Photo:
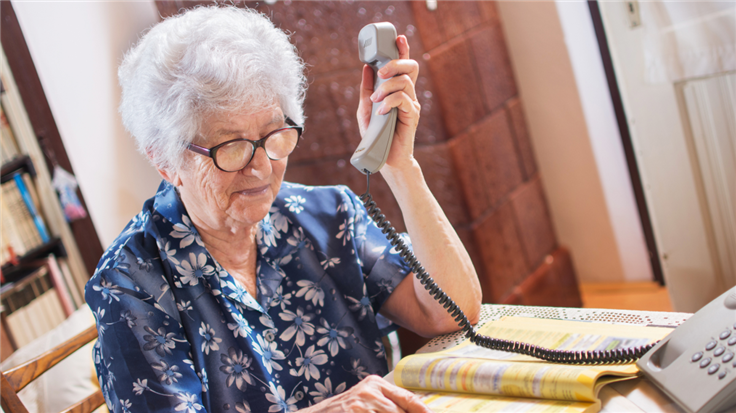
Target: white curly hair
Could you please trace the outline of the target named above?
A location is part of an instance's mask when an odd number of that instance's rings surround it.
[[[250,9],[211,6],[196,8],[166,19],[151,28],[125,56],[118,72],[122,93],[120,111],[124,126],[135,137],[139,150],[148,156],[154,166],[166,170],[174,170],[182,165],[182,153],[199,132],[202,119],[209,114],[259,109],[277,102],[284,114],[298,124],[303,124],[303,103],[307,85],[304,72],[305,66],[286,33],[276,27],[265,15]]]

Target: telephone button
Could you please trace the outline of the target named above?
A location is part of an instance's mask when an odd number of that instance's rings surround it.
[[[698,352],[694,354],[691,359],[692,362],[696,362],[700,360],[703,357],[704,353],[702,352]]]
[[[714,356],[717,357],[721,356],[725,351],[725,347],[721,347],[723,346],[716,348],[714,352]]]
[[[723,355],[722,361],[725,363],[727,363],[733,359],[734,355],[734,353],[728,352],[727,353]]]
[[[719,337],[722,340],[724,340],[731,336],[731,332],[730,330],[726,330],[722,332]]]
[[[707,357],[700,362],[700,367],[703,368],[707,367],[710,363],[711,362],[711,358],[709,357]]]
[[[736,344],[736,336],[731,337],[728,341],[728,345],[730,346],[734,346],[732,345]]]
[[[709,369],[708,370],[708,374],[711,375],[716,373],[719,369],[720,365],[717,363],[712,365],[711,365]]]
[[[715,340],[708,342],[705,349],[709,351],[716,347],[717,343]]]
[[[718,378],[721,379],[725,378],[727,374],[727,372],[728,371],[724,370],[719,373]]]

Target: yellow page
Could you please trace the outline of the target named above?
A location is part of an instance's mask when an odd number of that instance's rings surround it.
[[[575,366],[549,363],[527,356],[480,348],[467,340],[459,346],[442,352],[413,355],[401,360],[394,373],[396,384],[404,388],[503,396],[596,402],[600,386],[596,384],[601,376],[610,374],[632,378],[638,371],[635,365]],[[666,336],[673,330],[666,328],[643,327],[517,317],[507,317],[500,320],[488,323],[480,330],[482,334],[509,340],[529,342],[552,349],[581,350],[598,350],[646,344]]]
[[[591,402],[532,399],[481,395],[423,392],[415,392],[425,404],[435,413],[500,412],[498,411],[521,413],[594,413],[600,410],[600,402]]]
[[[578,321],[544,319],[521,317],[504,317],[499,320],[488,322],[479,329],[479,333],[490,337],[533,344],[551,349],[578,351],[606,350],[639,346],[660,340],[675,329],[664,327],[649,327],[615,324],[609,324]],[[485,349],[466,340],[459,345],[434,354],[444,356],[467,357],[488,359],[538,362],[538,359],[528,356],[496,350]],[[632,371],[637,372],[634,365]]]
[[[636,371],[630,365],[610,366],[572,366],[542,362],[534,363],[447,357],[437,357],[437,354],[423,354],[410,356],[401,360],[394,373],[394,380],[398,386],[416,390],[428,390],[514,397],[585,401],[592,402],[597,401],[595,383],[600,375],[612,373],[634,377]]]

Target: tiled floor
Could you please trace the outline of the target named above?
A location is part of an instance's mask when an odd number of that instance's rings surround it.
[[[644,283],[581,284],[580,287],[584,308],[602,308],[631,310],[654,311],[673,311],[666,287],[653,282],[648,282]]]

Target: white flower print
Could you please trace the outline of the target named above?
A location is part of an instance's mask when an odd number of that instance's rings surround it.
[[[312,379],[318,380],[320,377],[320,373],[317,366],[323,365],[328,362],[328,357],[323,350],[315,350],[315,345],[311,345],[306,351],[302,357],[296,357],[296,365],[300,370],[290,369],[290,374],[293,376],[299,377],[303,375],[306,379],[308,381]]]
[[[98,307],[94,314],[97,324],[98,336],[102,337],[104,333],[105,329],[104,325],[101,321],[104,316],[105,312],[105,310],[100,307]]]
[[[304,210],[302,204],[306,203],[306,199],[299,195],[294,195],[285,199],[285,205],[289,210],[291,212],[298,214]]]
[[[123,413],[130,413],[130,410],[129,410],[132,405],[129,399],[124,400],[120,399],[119,400]]]
[[[349,220],[346,219],[339,227],[339,231],[336,236],[337,239],[342,239],[344,247],[348,241],[350,241],[353,235],[354,231],[354,218],[350,216]]]
[[[205,276],[210,276],[215,273],[213,265],[207,265],[207,257],[204,253],[200,253],[198,256],[193,253],[189,253],[189,260],[182,261],[180,266],[177,264],[176,270],[182,275],[181,280],[184,284],[188,284],[195,287],[199,282],[199,278]]]
[[[182,374],[178,372],[179,367],[175,365],[171,366],[164,360],[160,360],[159,363],[152,363],[151,365],[154,369],[159,371],[158,379],[163,383],[170,385],[174,382],[178,382],[178,379],[182,377]]]
[[[206,370],[204,368],[199,372],[197,374],[198,378],[199,377],[202,384],[202,392],[207,392],[209,391],[208,382],[208,378]]]
[[[267,217],[260,221],[259,222],[256,235],[257,242],[262,245],[261,252],[263,253],[269,249],[267,248],[276,246],[276,239],[281,237],[280,236],[279,232],[275,229],[270,220],[268,215]]]
[[[261,335],[257,335],[257,343],[253,343],[253,348],[262,358],[263,365],[267,370],[270,375],[274,369],[280,371],[284,368],[274,360],[283,360],[286,358],[283,352],[278,350],[276,341],[266,341]]]
[[[242,315],[236,312],[231,312],[235,323],[228,323],[227,326],[229,329],[233,331],[233,335],[237,338],[238,336],[245,337],[252,332],[252,328],[251,327]]]
[[[172,353],[171,349],[175,348],[174,338],[176,334],[171,332],[167,333],[164,327],[160,327],[157,332],[148,326],[144,326],[144,329],[148,334],[143,335],[143,338],[146,342],[143,347],[144,350],[155,350],[159,356],[164,357],[166,354],[171,355]]]
[[[108,304],[111,304],[113,299],[116,301],[120,301],[120,299],[117,295],[122,293],[122,291],[118,289],[118,286],[111,283],[104,279],[105,278],[100,277],[100,284],[92,286],[93,290],[100,292],[102,296],[103,300],[108,300]]]
[[[273,383],[269,383],[269,386],[271,393],[267,393],[265,396],[270,403],[272,403],[268,411],[269,413],[284,412],[293,412],[298,410],[296,405],[297,399],[292,396],[287,399],[286,398],[284,389],[279,385],[277,388]]]
[[[182,300],[176,304],[178,311],[183,312],[190,311],[194,310],[191,304],[191,301],[186,301]]]
[[[302,288],[296,292],[296,297],[300,297],[304,296],[305,300],[311,300],[314,305],[324,307],[325,292],[318,284],[308,280],[297,280],[297,285]]]
[[[145,379],[141,380],[140,377],[137,381],[133,383],[133,390],[135,395],[141,395],[148,387],[147,383],[147,379]],[[102,380],[99,381],[102,382]]]
[[[318,340],[317,345],[322,347],[326,345],[328,346],[328,350],[333,357],[337,355],[339,348],[348,349],[352,349],[352,345],[347,339],[353,331],[353,327],[344,327],[337,329],[331,327],[326,319],[322,318],[320,321],[321,325],[316,328],[317,333],[324,335]]]
[[[303,229],[301,227],[297,227],[293,229],[293,230],[291,235],[287,239],[287,243],[297,248],[297,250],[305,247],[313,250],[313,246],[310,241],[304,233]]]
[[[250,413],[252,412],[249,404],[247,401],[243,400],[242,402],[238,402],[235,404],[235,408],[236,412],[241,413]]]
[[[205,354],[209,354],[210,350],[219,350],[218,343],[222,342],[222,338],[215,337],[215,329],[211,328],[209,324],[202,323],[199,332],[200,336],[204,338],[202,342],[201,349]]]
[[[235,282],[228,281],[224,284],[231,289],[235,299],[244,302],[248,302],[249,295],[246,289],[241,282]]]
[[[287,305],[291,305],[291,301],[292,293],[283,294],[283,288],[280,284],[276,291],[273,295],[269,303],[269,307],[274,307],[280,304],[283,311]]]
[[[201,241],[199,240],[188,216],[182,214],[182,222],[173,224],[173,230],[169,235],[175,238],[181,239],[180,243],[179,248],[184,248],[196,241],[198,244],[202,245]]]
[[[229,388],[234,382],[239,390],[245,390],[245,383],[252,385],[254,384],[253,379],[248,371],[248,369],[252,363],[252,359],[241,351],[232,346],[228,350],[228,354],[221,354],[220,359],[223,364],[219,370],[227,375],[227,379],[226,383]]]
[[[167,240],[164,241],[164,237],[157,240],[157,244],[159,249],[163,254],[165,259],[169,260],[171,262],[176,265],[180,264],[179,263],[178,259],[175,258],[177,250],[172,248],[169,241]]]
[[[195,413],[198,411],[203,409],[203,405],[197,402],[197,395],[183,392],[178,392],[177,396],[182,402],[178,404],[175,408],[176,411],[182,411],[186,410],[186,413]]]
[[[363,295],[360,300],[354,298],[350,296],[346,296],[346,297],[350,303],[349,308],[351,311],[359,313],[358,316],[358,320],[362,321],[367,314],[371,320],[374,318],[373,308],[372,308],[370,300],[367,295],[366,287],[364,283],[363,288]]]
[[[327,268],[334,267],[338,264],[340,263],[340,258],[334,257],[336,258],[329,258],[319,262],[322,265],[323,269],[327,270]]]
[[[328,376],[325,380],[324,385],[318,382],[314,384],[317,391],[309,392],[310,395],[313,396],[313,402],[318,403],[328,398],[332,397],[345,391],[346,387],[346,383],[342,383],[336,387],[334,391],[332,389],[332,385],[331,380]]]
[[[280,318],[285,321],[293,321],[294,323],[281,333],[279,337],[281,340],[288,341],[296,334],[296,345],[303,346],[305,342],[305,335],[313,335],[315,330],[314,325],[310,322],[313,316],[310,313],[305,315],[301,307],[297,307],[296,313],[286,310],[283,312],[279,313]]]
[[[269,212],[269,216],[267,217],[273,226],[276,230],[282,233],[286,233],[290,221],[287,217],[283,215],[278,207],[272,207]],[[280,234],[276,233],[276,238],[280,238]]]
[[[381,339],[376,339],[374,343],[376,346],[374,349],[377,358],[382,359],[386,357],[385,352],[385,347]]]
[[[360,359],[350,358],[351,362],[352,368],[349,372],[354,375],[358,377],[359,381],[363,379],[369,375],[367,371],[366,372],[366,367],[361,365],[361,363]]]

